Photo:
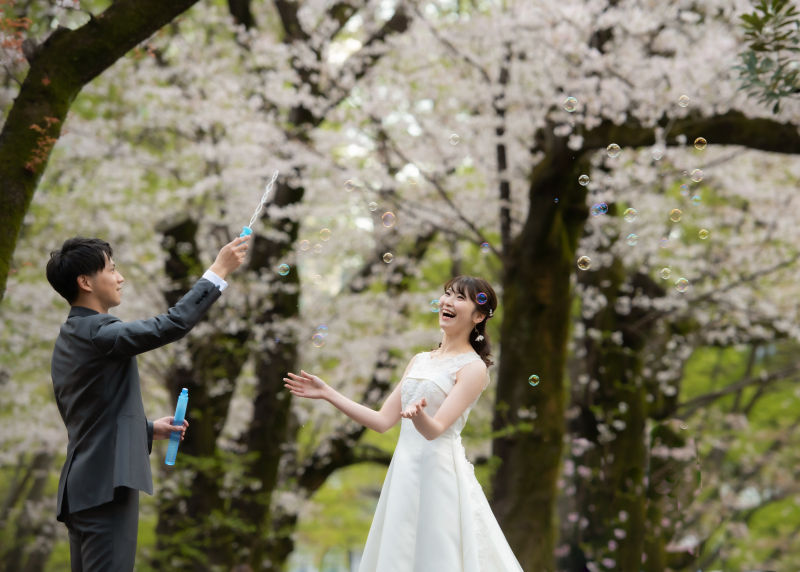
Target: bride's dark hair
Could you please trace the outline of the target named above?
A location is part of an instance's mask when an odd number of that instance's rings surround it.
[[[490,283],[481,278],[470,276],[459,276],[449,280],[444,286],[444,291],[451,289],[462,294],[475,303],[477,311],[483,315],[483,320],[476,325],[477,333],[474,328],[469,335],[469,341],[473,349],[481,358],[487,367],[495,364],[491,359],[491,344],[486,327],[488,320],[497,308],[497,296]],[[487,299],[484,304],[480,304],[477,298],[480,293],[484,293]],[[478,336],[483,336],[482,341],[475,341]]]

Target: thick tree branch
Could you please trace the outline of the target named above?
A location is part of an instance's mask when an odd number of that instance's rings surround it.
[[[25,216],[71,105],[82,88],[129,51],[197,2],[197,0],[176,0],[166,3],[159,0],[119,0],[75,31],[60,27],[36,50],[28,73],[0,134],[0,302],[4,296],[10,263]]]

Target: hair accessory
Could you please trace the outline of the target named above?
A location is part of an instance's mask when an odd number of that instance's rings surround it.
[[[489,317],[493,317],[493,310],[491,309],[490,308]]]

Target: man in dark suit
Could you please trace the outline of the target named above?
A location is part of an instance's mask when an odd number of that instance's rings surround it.
[[[71,304],[71,311],[56,340],[51,367],[51,373],[57,405],[68,432],[68,450],[58,487],[57,518],[66,524],[69,532],[72,572],[132,572],[134,565],[138,527],[139,490],[153,494],[149,456],[153,440],[168,439],[173,431],[181,431],[182,440],[188,424],[173,426],[171,416],[148,422],[145,416],[140,387],[136,356],[182,338],[200,321],[228,284],[223,279],[242,264],[249,237],[236,239],[221,249],[213,265],[182,299],[166,313],[151,319],[125,323],[107,312],[120,304],[123,278],[116,269],[110,245],[102,240],[77,237],[66,241],[61,249],[53,252],[47,266],[47,278],[55,290]]]

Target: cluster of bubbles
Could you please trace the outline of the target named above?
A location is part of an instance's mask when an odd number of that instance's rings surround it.
[[[384,254],[382,258],[385,263],[391,263],[393,259],[393,254],[388,252]]]
[[[629,222],[633,222],[637,217],[637,212],[634,208],[629,208],[624,211],[624,216],[625,220]]]
[[[459,135],[455,134],[453,134],[449,137],[449,141],[451,145],[458,145],[460,139]]]
[[[485,293],[481,292],[476,297],[476,298],[478,304],[483,305],[487,303],[488,299],[487,295]]]
[[[395,223],[395,216],[392,212],[387,212],[382,215],[382,222],[385,227],[388,228],[392,227]]]

